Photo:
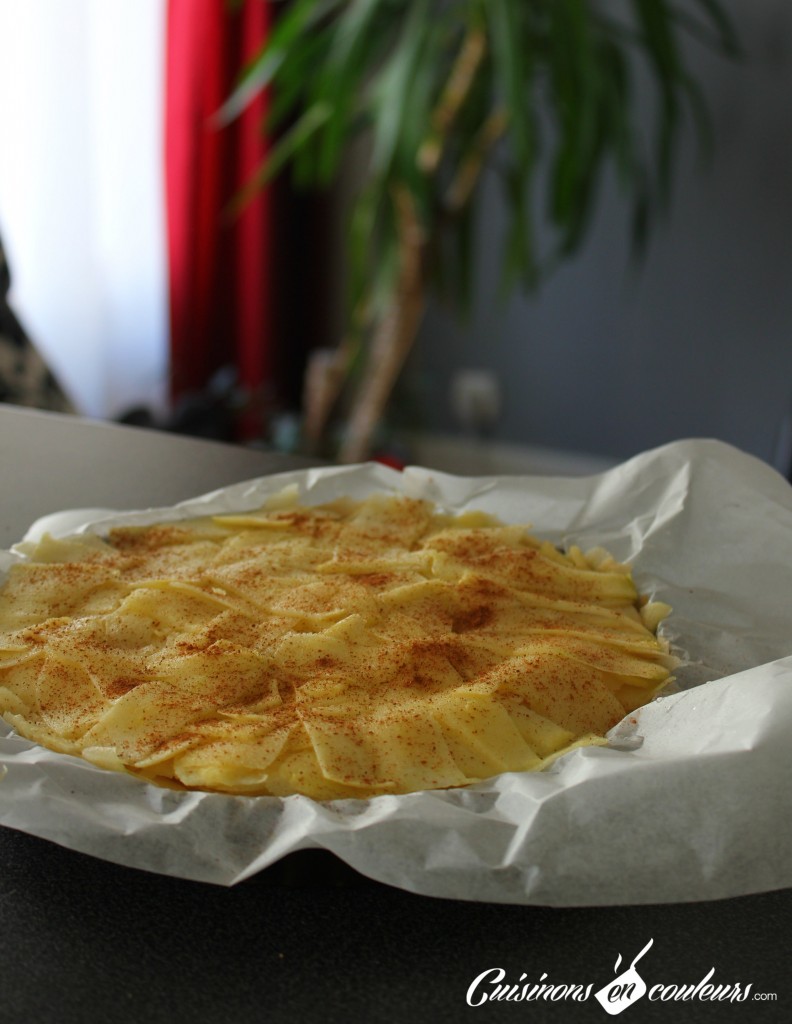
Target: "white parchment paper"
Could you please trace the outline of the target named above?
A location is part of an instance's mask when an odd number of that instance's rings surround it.
[[[231,885],[298,849],[323,846],[369,877],[422,894],[459,899],[563,906],[696,901],[788,887],[792,877],[792,488],[767,465],[718,441],[681,441],[644,454],[599,476],[568,479],[540,477],[458,478],[415,467],[399,473],[377,465],[298,471],[244,483],[170,508],[120,514],[80,512],[56,515],[34,525],[29,535],[103,530],[119,523],[146,523],[220,511],[252,509],[286,485],[297,482],[304,502],[315,504],[345,493],[355,497],[382,490],[424,497],[452,509],[480,508],[513,522],[531,522],[535,532],[556,542],[606,546],[617,558],[631,562],[638,589],[674,606],[664,632],[685,662],[678,673],[680,692],[655,700],[612,731],[613,746],[575,750],[542,773],[509,773],[465,789],[320,803],[304,798],[236,797],[162,789],[34,746],[3,727],[0,736],[0,823],[114,862],[175,876]],[[6,553],[0,571],[18,556]]]

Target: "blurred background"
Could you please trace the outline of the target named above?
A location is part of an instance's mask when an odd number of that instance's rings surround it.
[[[345,156],[334,178],[307,190],[290,174],[270,179],[237,214],[230,210],[239,191],[276,144],[261,123],[278,90],[258,92],[234,119],[217,117],[246,67],[294,4],[270,0],[0,0],[0,234],[8,269],[0,369],[2,400],[292,451],[302,446],[306,370],[313,354],[331,352],[345,332],[347,210],[364,174],[365,154]],[[431,296],[385,415],[378,419],[368,452],[393,463],[416,462],[455,472],[588,472],[681,437],[714,436],[756,455],[788,475],[792,461],[792,8],[787,0],[723,0],[743,50],[738,61],[704,47],[691,47],[688,61],[709,107],[714,141],[712,158],[703,162],[694,129],[681,125],[669,210],[657,220],[642,261],[632,260],[629,218],[612,169],[597,184],[589,231],[580,247],[534,290],[501,295],[498,251],[514,211],[504,201],[495,170],[481,173],[468,318]],[[23,332],[49,372],[45,386],[35,386],[19,340]],[[636,89],[637,117],[649,126],[657,115],[653,93]]]

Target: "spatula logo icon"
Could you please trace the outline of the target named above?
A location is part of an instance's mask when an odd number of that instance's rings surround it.
[[[636,964],[647,952],[654,943],[651,937],[645,947],[637,954],[626,971],[616,977],[594,995],[608,1014],[613,1015],[620,1013],[639,999],[644,996],[647,990],[647,985],[636,970]],[[623,960],[620,953],[613,971],[617,972]]]

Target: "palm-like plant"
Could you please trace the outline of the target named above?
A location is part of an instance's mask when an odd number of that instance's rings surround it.
[[[701,140],[708,140],[706,104],[682,48],[689,38],[730,56],[738,53],[736,34],[717,0],[548,0],[294,0],[284,8],[265,47],[245,70],[223,113],[231,119],[262,89],[271,88],[270,130],[280,133],[269,157],[239,197],[239,204],[289,164],[298,185],[327,186],[335,181],[353,138],[366,137],[365,181],[354,202],[349,237],[350,296],[347,336],[331,356],[312,360],[306,382],[305,438],[316,446],[345,382],[355,370],[358,384],[339,457],[345,462],[366,458],[371,438],[416,335],[429,295],[436,292],[464,306],[471,292],[476,202],[484,168],[491,164],[502,181],[511,217],[502,252],[503,288],[535,287],[544,271],[576,252],[586,234],[602,169],[611,161],[631,212],[635,243],[644,240],[654,211],[666,201],[683,114],[690,113]],[[654,84],[659,102],[653,130],[637,122],[636,75],[642,67]],[[540,216],[551,225],[552,246],[538,251],[536,221]]]

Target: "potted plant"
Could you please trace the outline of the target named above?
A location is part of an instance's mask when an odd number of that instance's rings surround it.
[[[338,458],[353,462],[367,457],[373,433],[416,336],[430,294],[439,294],[463,308],[470,295],[476,205],[484,169],[491,166],[502,182],[511,217],[502,250],[502,287],[535,288],[545,273],[576,252],[587,232],[602,170],[611,161],[631,213],[634,244],[643,245],[655,212],[668,201],[677,140],[684,115],[689,113],[701,142],[708,143],[707,104],[682,48],[689,39],[732,57],[739,51],[735,31],[717,0],[693,0],[684,7],[670,0],[293,0],[282,12],[266,45],[244,71],[222,114],[231,119],[262,89],[271,89],[269,130],[279,134],[268,158],[237,199],[239,204],[288,166],[298,186],[329,186],[337,179],[353,140],[363,138],[362,183],[352,207],[349,235],[349,312],[347,334],[333,353],[317,353],[307,370],[304,432],[308,446],[316,447],[343,387],[354,377],[356,386]],[[639,66],[656,88],[657,112],[652,132],[637,122],[635,77]],[[550,223],[553,245],[540,252],[535,225],[540,215]]]

